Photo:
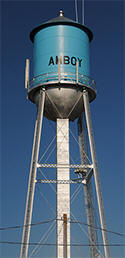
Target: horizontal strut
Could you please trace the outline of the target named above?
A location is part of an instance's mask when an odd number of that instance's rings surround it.
[[[79,179],[64,180],[50,180],[46,179],[48,180],[36,179],[36,183],[48,183],[63,184],[75,184],[82,183],[83,179],[81,178],[77,178]]]
[[[84,164],[86,165],[78,164],[69,164],[71,165],[67,164],[68,165],[64,164],[43,164],[37,163],[37,167],[40,168],[40,167],[43,168],[82,168],[80,169],[85,168],[93,168],[93,164]]]

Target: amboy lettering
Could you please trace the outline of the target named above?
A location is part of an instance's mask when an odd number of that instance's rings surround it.
[[[64,64],[66,65],[70,64],[74,66],[76,66],[77,61],[78,62],[78,66],[81,67],[82,63],[82,59],[78,58],[80,57],[77,58],[73,56],[72,57],[66,56],[62,56],[58,57],[58,56],[55,57],[51,56],[49,60],[48,66],[53,65],[57,65],[59,62],[60,60],[60,64]]]

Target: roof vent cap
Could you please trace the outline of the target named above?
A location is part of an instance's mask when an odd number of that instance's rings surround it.
[[[64,14],[62,10],[60,10],[59,15],[60,16],[64,16]]]

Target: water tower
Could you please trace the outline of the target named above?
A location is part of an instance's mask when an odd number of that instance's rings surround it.
[[[39,166],[48,167],[54,166],[57,171],[56,182],[57,188],[57,258],[70,258],[70,184],[72,181],[70,178],[70,169],[72,166],[69,161],[69,122],[78,119],[78,130],[79,144],[81,159],[81,164],[74,164],[75,172],[82,181],[84,186],[87,220],[92,227],[88,227],[88,231],[91,245],[90,250],[91,257],[99,257],[100,255],[97,251],[97,241],[94,226],[94,221],[91,203],[91,177],[94,176],[98,204],[101,227],[106,229],[102,196],[95,150],[94,139],[90,114],[90,107],[89,103],[96,98],[95,82],[90,78],[89,63],[89,45],[93,38],[92,32],[85,26],[65,17],[61,10],[59,16],[33,29],[30,34],[30,38],[34,45],[34,76],[32,80],[29,80],[29,60],[26,61],[26,78],[25,85],[27,89],[29,100],[36,104],[37,108],[37,115],[34,136],[31,164],[25,214],[24,225],[29,225],[31,224],[37,169]],[[47,117],[48,119],[56,122],[57,154],[57,164],[39,164],[38,159],[43,116]],[[28,254],[28,246],[31,226],[25,226],[23,230],[20,258],[26,258]],[[85,113],[88,136],[88,141],[90,146],[91,158],[91,164],[88,164],[86,157],[86,150],[84,138],[84,130],[82,120],[82,113]],[[106,231],[102,231],[102,235],[103,239],[105,256],[109,258],[109,251]]]

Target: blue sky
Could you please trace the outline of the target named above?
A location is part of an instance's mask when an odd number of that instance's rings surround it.
[[[1,226],[10,226],[23,224],[27,188],[32,146],[34,128],[36,113],[35,105],[28,100],[24,85],[24,78],[25,58],[29,57],[32,64],[33,45],[29,38],[29,33],[33,28],[58,15],[60,9],[63,9],[65,16],[75,20],[75,8],[74,1],[57,1],[2,1],[2,41],[1,54],[2,66],[1,71],[2,75],[1,100],[2,111],[1,120],[1,140],[2,144],[1,151],[1,199],[2,203],[1,210]],[[110,230],[118,232],[125,233],[124,216],[124,211],[125,193],[124,189],[123,138],[123,100],[124,96],[123,85],[123,73],[124,69],[123,56],[123,1],[85,1],[85,25],[93,31],[94,38],[90,45],[90,49],[91,77],[96,81],[97,87],[97,98],[91,105],[92,118],[98,162],[102,187],[107,227]],[[45,220],[53,217],[52,209],[48,207],[40,196],[40,191],[50,200],[51,207],[55,208],[55,196],[52,190],[49,186],[43,186],[42,190],[36,189],[35,198],[35,205],[33,217],[33,222]],[[41,142],[41,154],[52,139],[55,133],[55,124],[44,118],[43,132]],[[20,245],[2,245],[1,258],[19,257]],[[85,221],[85,213],[82,201],[82,191],[80,191],[79,196],[73,203],[72,208],[77,215],[79,220]],[[3,232],[2,241],[21,241],[21,230],[9,230]],[[76,243],[88,243],[86,236],[76,225],[71,231],[76,233],[77,238],[71,239]],[[38,242],[46,228],[42,226],[32,228],[31,242]],[[55,247],[42,247],[36,257],[54,257],[55,253]],[[75,247],[72,252],[72,257],[89,257],[88,248],[81,247],[78,251]],[[121,247],[111,247],[111,257],[121,258],[125,257],[125,250]],[[109,243],[124,243],[123,238],[109,234]],[[78,151],[78,146],[76,146],[76,151],[72,151],[72,156],[76,163],[79,161],[76,158]],[[81,22],[81,1],[78,1],[78,12],[79,22]],[[55,242],[55,230],[48,239],[48,243]],[[48,162],[54,161],[55,157],[54,151]],[[70,126],[75,133],[76,123]],[[75,144],[71,138],[71,145],[75,150]],[[32,76],[32,66],[31,68],[31,78]],[[99,236],[100,243],[101,241],[100,234]]]

